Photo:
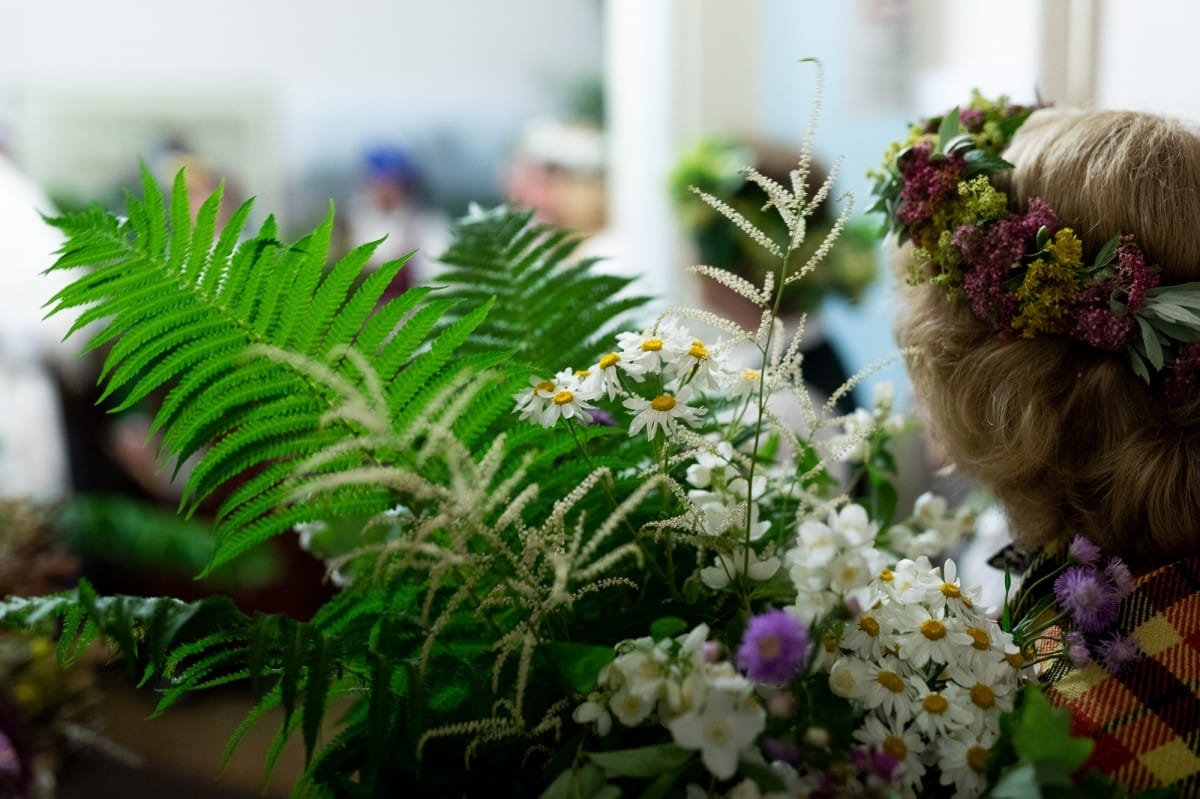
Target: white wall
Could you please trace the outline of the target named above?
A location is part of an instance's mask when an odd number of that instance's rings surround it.
[[[20,156],[23,116],[28,98],[87,96],[161,98],[231,94],[236,101],[262,106],[269,140],[261,154],[281,176],[279,189],[286,192],[306,177],[331,169],[353,169],[363,146],[384,139],[415,139],[431,160],[432,177],[466,181],[460,192],[494,190],[496,171],[518,123],[531,115],[557,110],[561,96],[576,80],[599,78],[603,66],[600,0],[432,0],[203,0],[0,0],[0,119],[6,118]]]

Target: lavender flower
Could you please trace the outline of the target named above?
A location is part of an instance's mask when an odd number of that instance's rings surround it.
[[[1116,632],[1106,638],[1097,645],[1098,660],[1110,674],[1117,674],[1128,665],[1142,657],[1142,653],[1139,646],[1131,637],[1123,633]]]
[[[802,623],[783,610],[775,610],[753,617],[749,622],[738,651],[738,664],[752,680],[765,683],[780,684],[789,682],[806,661],[809,642],[808,630]]]
[[[1117,615],[1117,596],[1113,589],[1092,569],[1080,566],[1072,566],[1057,578],[1054,584],[1054,590],[1058,605],[1067,611],[1077,628],[1086,633],[1102,632],[1115,622]]]
[[[1069,553],[1071,558],[1076,562],[1085,565],[1090,566],[1094,565],[1101,555],[1099,547],[1089,539],[1081,535],[1076,535],[1069,546]]]

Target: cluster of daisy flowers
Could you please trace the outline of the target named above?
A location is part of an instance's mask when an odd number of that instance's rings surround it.
[[[718,343],[710,347],[677,322],[667,319],[642,332],[621,332],[617,337],[618,348],[602,356],[596,364],[584,369],[564,368],[548,380],[535,376],[530,378],[531,390],[515,394],[516,410],[522,418],[551,428],[561,419],[576,420],[585,424],[598,422],[596,402],[602,398],[610,400],[621,398],[623,406],[633,414],[628,430],[631,437],[643,432],[652,440],[660,432],[669,436],[680,422],[693,427],[698,425],[708,408],[696,403],[704,392],[726,391],[735,396],[757,386],[743,375],[730,370],[726,362],[726,346]],[[651,397],[630,390],[631,383],[645,384]]]
[[[1141,649],[1132,637],[1116,629],[1120,602],[1133,591],[1134,581],[1128,566],[1118,556],[1103,557],[1098,547],[1086,537],[1076,536],[1069,545],[1066,564],[1044,579],[1053,579],[1053,592],[1042,605],[1053,603],[1056,612],[1048,613],[1045,606],[1033,608],[1017,626],[1015,632],[1034,646],[1041,660],[1054,661],[1064,657],[1073,667],[1082,668],[1094,662],[1111,674],[1118,674],[1127,666],[1142,657]],[[1037,589],[1036,584],[1028,588],[1031,593]]]
[[[765,727],[766,711],[755,690],[755,684],[720,655],[721,647],[708,639],[709,626],[702,624],[682,636],[657,640],[647,637],[624,641],[616,646],[614,660],[599,673],[597,688],[573,712],[575,722],[593,724],[600,735],[608,735],[614,719],[626,727],[655,724],[668,728],[676,745],[689,750],[698,750],[705,769],[721,780],[735,776],[741,756],[751,749]]]
[[[901,796],[916,797],[926,782],[935,779],[956,797],[976,797],[986,789],[986,765],[990,750],[1000,737],[1000,713],[1011,709],[1015,691],[1029,675],[1029,665],[1010,635],[980,610],[977,590],[960,587],[953,560],[938,568],[925,557],[901,560],[893,569],[882,569],[860,606],[864,609],[845,624],[829,656],[829,684],[834,693],[850,701],[863,714],[853,737],[866,750],[861,757],[873,764],[873,777],[887,776]],[[830,774],[809,776],[815,784],[832,779]]]
[[[850,503],[837,510],[830,509],[825,519],[807,518],[800,522],[793,544],[784,552],[783,561],[796,592],[796,598],[791,610],[799,618],[812,625],[849,601],[866,605],[872,592],[871,585],[884,566],[898,555],[905,558],[932,557],[954,546],[976,528],[977,515],[970,507],[951,508],[945,498],[927,491],[914,502],[913,515],[906,521],[889,527],[886,536],[879,536],[879,528],[862,505]]]

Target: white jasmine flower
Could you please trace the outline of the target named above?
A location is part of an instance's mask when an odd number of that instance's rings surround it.
[[[574,711],[572,715],[574,722],[582,724],[595,723],[597,732],[602,736],[607,735],[611,728],[612,717],[608,710],[596,700],[596,695],[591,695],[588,700],[578,706]]]
[[[857,547],[873,543],[878,528],[870,519],[866,509],[860,505],[852,503],[846,505],[839,511],[830,513],[829,526],[838,533],[844,546]]]
[[[847,699],[860,700],[865,692],[868,678],[867,662],[858,658],[844,656],[837,659],[829,669],[829,684],[832,691],[837,695]]]
[[[691,426],[695,426],[706,412],[707,408],[690,406],[685,403],[692,397],[686,389],[674,396],[664,393],[651,400],[647,400],[641,397],[632,397],[624,400],[623,406],[636,413],[629,426],[629,435],[634,436],[645,428],[648,439],[653,439],[660,427],[665,435],[671,435],[679,419]]]
[[[947,505],[945,498],[928,491],[921,494],[914,503],[914,516],[926,526],[933,526],[942,520],[946,513]]]
[[[658,697],[651,697],[632,691],[629,685],[625,685],[612,696],[609,702],[609,708],[621,723],[628,727],[637,726],[648,718],[656,703]]]
[[[808,568],[818,568],[830,562],[838,550],[838,541],[832,529],[824,523],[812,520],[802,522],[797,533],[798,547],[789,551],[789,560]]]
[[[882,559],[877,550],[869,547],[860,549],[848,549],[840,551],[827,566],[830,587],[841,595],[854,589],[867,586],[878,573]]]
[[[733,446],[729,441],[721,440],[716,447],[716,454],[702,450],[695,453],[696,463],[689,466],[686,472],[686,478],[689,483],[696,488],[703,489],[708,488],[712,483],[714,472],[721,472],[729,465],[733,457]]]
[[[676,744],[687,749],[699,749],[704,766],[719,779],[729,779],[736,773],[739,754],[753,743],[759,734],[765,729],[766,713],[753,694],[721,690],[710,690],[701,709],[694,709],[677,717],[667,724]]]
[[[769,580],[779,570],[781,563],[778,557],[766,557],[750,550],[748,554],[746,548],[738,547],[729,553],[718,553],[713,566],[702,568],[700,572],[700,578],[705,585],[714,590],[723,590],[739,575],[744,573],[752,580],[758,582]]]

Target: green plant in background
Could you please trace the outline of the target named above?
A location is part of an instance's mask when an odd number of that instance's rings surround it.
[[[681,225],[693,239],[699,263],[727,268],[756,284],[779,268],[773,257],[746,237],[729,219],[697,194],[698,190],[723,202],[778,241],[787,235],[787,224],[763,202],[762,193],[746,173],[747,164],[776,181],[784,183],[799,155],[795,149],[765,142],[756,144],[731,138],[707,137],[681,156],[672,173],[670,181],[672,195]],[[837,246],[823,261],[821,269],[786,287],[779,310],[783,317],[816,310],[824,299],[834,297],[856,302],[877,277],[877,237],[874,224],[848,219]],[[837,216],[829,210],[831,203],[818,204],[807,222],[805,245],[796,250],[794,268],[799,268],[829,233]],[[826,177],[815,164],[809,176],[812,194]]]

